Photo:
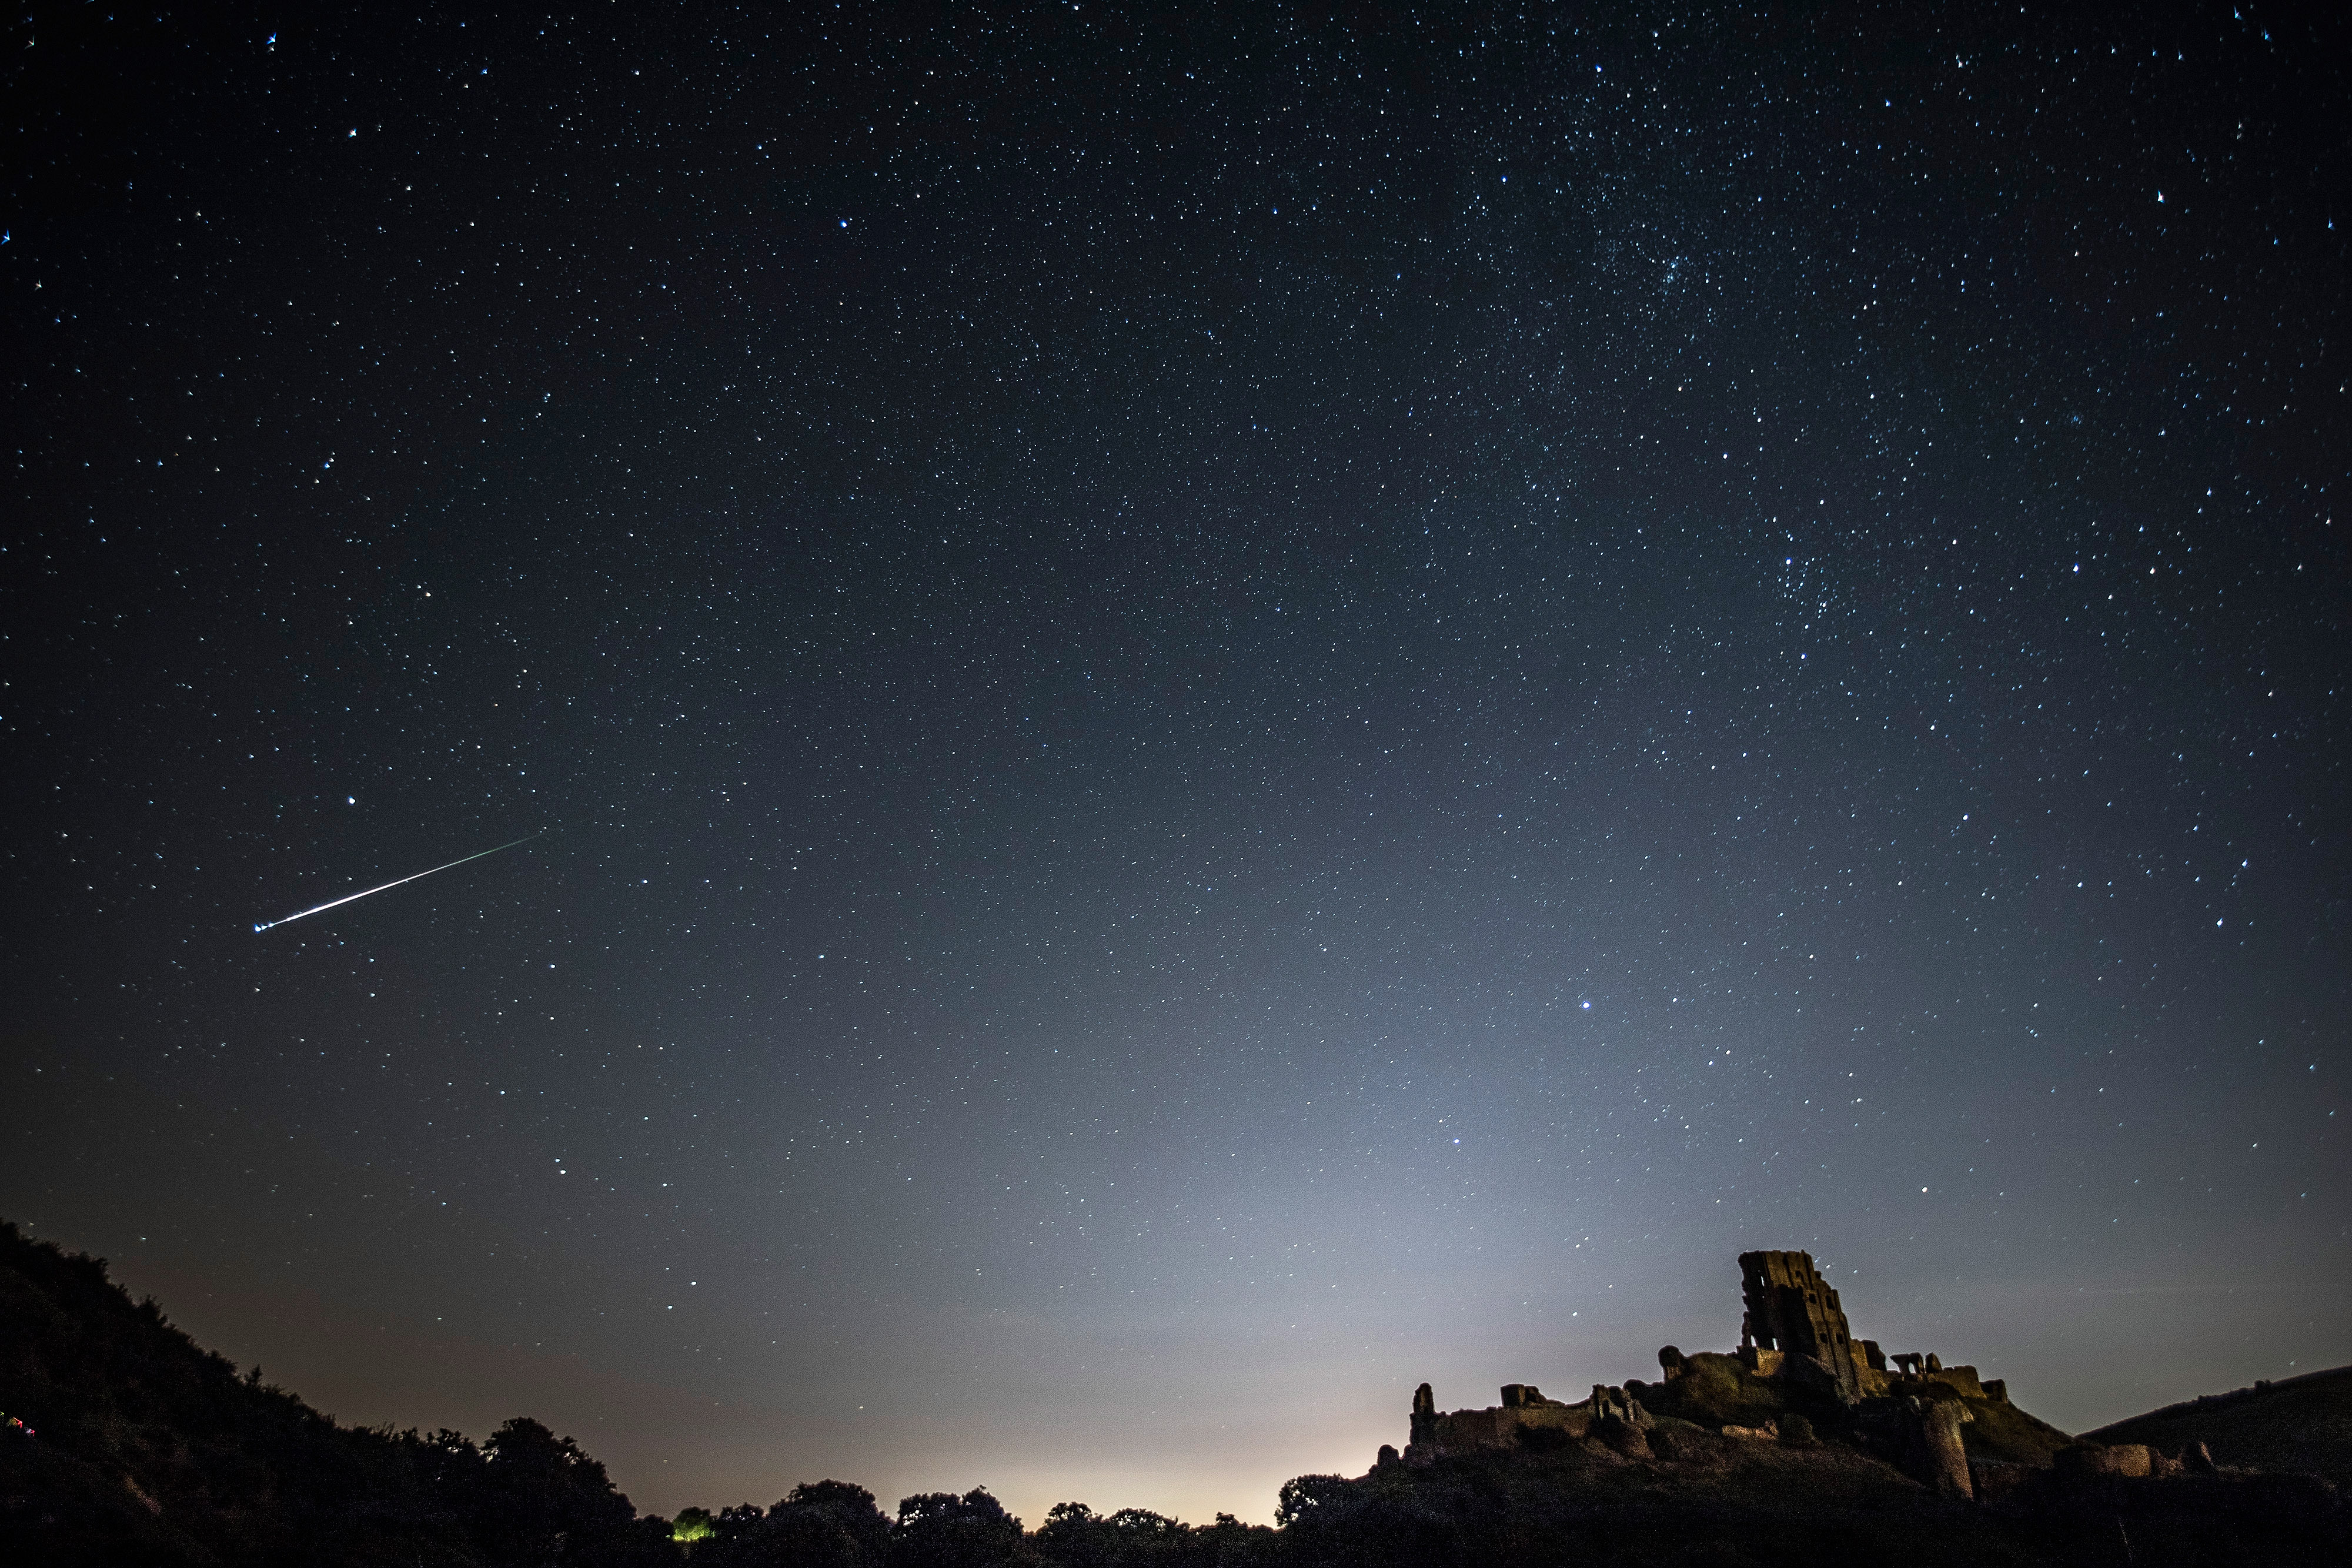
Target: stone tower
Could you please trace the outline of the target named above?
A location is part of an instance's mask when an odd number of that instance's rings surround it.
[[[1842,1396],[1850,1402],[1860,1396],[1860,1379],[1850,1329],[1835,1290],[1820,1277],[1809,1252],[1759,1251],[1740,1254],[1745,1312],[1742,1339],[1743,1351],[1755,1347],[1810,1358],[1833,1379]]]

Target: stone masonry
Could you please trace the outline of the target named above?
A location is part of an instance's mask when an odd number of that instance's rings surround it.
[[[1806,1357],[1825,1370],[1841,1396],[1850,1402],[1862,1396],[1861,1367],[1867,1364],[1865,1354],[1854,1344],[1836,1291],[1821,1278],[1808,1252],[1759,1251],[1740,1254],[1744,1309],[1740,1354],[1752,1369],[1761,1371],[1759,1351]]]
[[[1980,1383],[1973,1366],[1948,1366],[1933,1353],[1886,1354],[1874,1340],[1855,1340],[1838,1295],[1805,1251],[1764,1250],[1740,1254],[1744,1313],[1738,1359],[1753,1375],[1801,1382],[1850,1405],[1893,1396],[1907,1416],[1888,1437],[1932,1484],[1966,1494],[1969,1483],[1957,1433],[1965,1413],[1937,1406],[1932,1386],[1937,1384],[1968,1397],[2006,1402],[2006,1387],[1999,1379]],[[1596,1385],[1589,1397],[1572,1404],[1545,1397],[1534,1385],[1505,1384],[1497,1406],[1441,1413],[1430,1385],[1423,1383],[1414,1395],[1405,1463],[1424,1464],[1448,1454],[1515,1447],[1558,1433],[1557,1441],[1606,1432],[1641,1432],[1654,1423],[1625,1387]],[[1670,1384],[1685,1375],[1688,1358],[1670,1345],[1659,1353],[1664,1379]]]

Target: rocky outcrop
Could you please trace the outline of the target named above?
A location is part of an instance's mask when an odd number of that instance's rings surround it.
[[[2060,1450],[2053,1458],[2053,1471],[2061,1480],[2072,1481],[2104,1476],[2142,1479],[2150,1477],[2156,1469],[2150,1448],[2141,1444],[2100,1445],[2088,1443]]]
[[[1870,1402],[1863,1410],[1864,1430],[1872,1444],[1904,1472],[1939,1494],[1966,1499],[1976,1495],[1959,1428],[1973,1418],[1958,1400],[1907,1396]]]

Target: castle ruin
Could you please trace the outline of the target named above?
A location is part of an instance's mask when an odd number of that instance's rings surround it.
[[[1979,1381],[1973,1366],[1946,1366],[1935,1353],[1884,1354],[1875,1340],[1854,1340],[1837,1291],[1822,1278],[1808,1252],[1767,1250],[1740,1254],[1744,1318],[1737,1360],[1753,1375],[1799,1384],[1848,1406],[1891,1397],[1924,1410],[1929,1385],[1941,1385],[1964,1396],[2006,1403],[2006,1385],[2000,1380]],[[1641,1432],[1654,1424],[1640,1402],[1641,1381],[1622,1385],[1594,1385],[1587,1398],[1572,1403],[1545,1397],[1533,1384],[1504,1384],[1497,1406],[1440,1413],[1430,1384],[1422,1384],[1414,1395],[1405,1463],[1426,1463],[1447,1455]],[[1949,1435],[1937,1430],[1924,1437],[1945,1469],[1958,1462],[1959,1489],[1966,1493],[1966,1465],[1941,1451],[1958,1453],[1956,1426]],[[1685,1375],[1690,1358],[1669,1345],[1658,1353],[1664,1383],[1671,1384]]]
[[[1785,1375],[1790,1370],[1786,1358],[1793,1354],[1819,1366],[1848,1402],[1862,1396],[1862,1374],[1874,1362],[1882,1372],[1885,1364],[1874,1342],[1854,1343],[1836,1291],[1821,1278],[1808,1252],[1759,1251],[1740,1254],[1744,1312],[1739,1355],[1744,1365],[1761,1375]]]
[[[1844,1403],[1907,1392],[1906,1385],[1942,1384],[1968,1396],[2006,1402],[2003,1381],[1979,1382],[1974,1366],[1946,1366],[1936,1353],[1885,1354],[1875,1340],[1853,1340],[1836,1290],[1822,1278],[1808,1252],[1759,1251],[1740,1255],[1744,1314],[1738,1357],[1748,1370],[1759,1375],[1819,1382],[1825,1377]],[[1660,1358],[1668,1382],[1676,1377],[1680,1355],[1669,1365],[1663,1351]]]

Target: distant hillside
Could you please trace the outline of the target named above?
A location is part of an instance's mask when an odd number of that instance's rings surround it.
[[[2352,1486],[2352,1365],[2298,1375],[2171,1406],[2084,1434],[2086,1439],[2105,1444],[2144,1443],[2171,1455],[2201,1440],[2218,1463],[2280,1472],[2317,1475],[2342,1486]]]

